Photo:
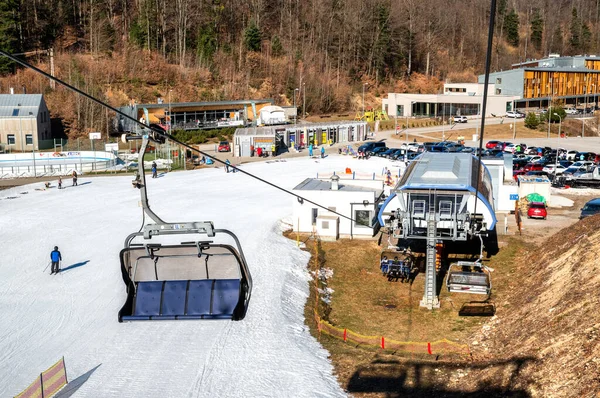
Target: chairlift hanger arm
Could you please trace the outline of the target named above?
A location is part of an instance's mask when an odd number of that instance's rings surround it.
[[[216,162],[233,169],[270,186],[286,193],[316,206],[330,213],[335,214],[352,222],[369,227],[370,226],[351,217],[332,210],[325,206],[305,198],[290,191],[233,165],[227,165],[226,162],[207,153],[191,146],[180,141],[170,134],[160,130],[147,124],[142,123],[138,120],[101,101],[96,98],[73,86],[16,57],[5,51],[0,49],[0,54],[19,64],[36,72],[53,81],[58,83],[71,90],[83,96],[93,102],[114,112],[118,115],[130,121],[139,126],[152,132],[155,138],[160,137],[164,139],[168,139],[184,148],[185,148],[209,158]]]

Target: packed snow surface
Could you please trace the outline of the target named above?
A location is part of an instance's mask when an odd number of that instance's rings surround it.
[[[304,323],[303,310],[309,289],[309,275],[306,268],[309,256],[280,234],[291,220],[293,197],[240,173],[225,173],[222,168],[164,174],[157,179],[147,178],[150,203],[153,210],[167,222],[213,220],[216,227],[232,230],[241,242],[253,279],[254,287],[248,313],[244,321],[168,321],[117,323],[117,313],[125,301],[126,289],[122,280],[118,255],[128,234],[139,231],[142,222],[139,191],[132,188],[130,176],[92,178],[81,176],[75,188],[67,178],[62,184],[67,189],[57,190],[55,181],[46,191],[41,183],[0,191],[0,239],[2,250],[0,260],[0,396],[14,396],[30,384],[39,374],[64,355],[70,384],[66,396],[119,397],[334,397],[346,395],[337,383],[327,353],[311,335]],[[286,162],[264,162],[241,165],[243,169],[289,189],[318,172],[342,171],[349,167],[358,171],[379,173],[389,162],[381,159],[357,160],[342,156],[331,156],[325,159],[291,159]],[[56,244],[63,255],[62,268],[67,270],[57,275],[49,276],[49,254]]]

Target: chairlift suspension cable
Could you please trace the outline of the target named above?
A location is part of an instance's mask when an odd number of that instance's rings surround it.
[[[482,180],[481,173],[483,140],[485,127],[486,109],[488,94],[488,88],[490,71],[491,57],[493,42],[494,27],[496,11],[496,0],[491,0],[490,11],[488,36],[486,58],[485,68],[484,87],[482,108],[481,115],[481,125],[479,141],[479,147],[477,173],[477,180],[475,196],[474,215],[476,214],[479,191],[479,186]]]
[[[67,88],[79,94],[101,106],[106,108],[144,128],[150,130],[154,133],[163,138],[168,139],[177,144],[192,151],[196,152],[217,162],[223,165],[231,168],[257,180],[297,198],[301,202],[305,201],[329,212],[335,214],[348,220],[364,226],[371,227],[370,225],[330,209],[326,206],[317,203],[294,193],[289,190],[230,164],[228,165],[222,160],[210,155],[209,154],[182,142],[170,134],[143,123],[113,107],[79,89],[63,81],[24,61],[17,58],[13,55],[5,51],[0,49],[0,54],[19,64],[36,72],[53,81],[57,82]]]

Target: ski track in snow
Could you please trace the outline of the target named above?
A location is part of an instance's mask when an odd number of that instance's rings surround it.
[[[80,186],[62,190],[35,191],[38,184],[6,190],[4,199],[28,191],[20,200],[1,200],[0,205],[0,238],[3,253],[0,264],[0,396],[14,396],[29,385],[38,374],[64,355],[70,382],[97,367],[75,393],[76,397],[335,397],[347,395],[338,385],[327,353],[311,335],[304,321],[303,309],[309,293],[308,254],[280,234],[286,224],[291,224],[292,205],[295,198],[240,173],[230,174],[216,168],[168,174],[157,180],[147,179],[151,208],[163,219],[174,222],[212,220],[217,228],[227,228],[238,236],[247,259],[254,284],[249,310],[244,321],[175,321],[118,323],[117,314],[126,297],[118,256],[126,236],[139,229],[142,221],[138,190],[131,189],[130,177],[80,178]],[[330,156],[318,163],[306,158],[284,162],[244,164],[242,168],[290,190],[306,178],[350,167],[361,172],[379,172],[388,162],[382,159],[363,161],[340,156]],[[86,263],[51,277],[48,265],[50,251],[57,244],[63,255],[62,268]]]

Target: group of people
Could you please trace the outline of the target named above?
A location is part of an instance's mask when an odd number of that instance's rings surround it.
[[[311,143],[308,148],[309,152],[309,157],[313,158],[313,146]],[[321,158],[325,158],[325,149],[323,145],[320,150],[320,156]]]
[[[78,179],[78,175],[76,171],[74,169],[71,174],[72,176],[72,186],[76,186],[78,185],[77,181]],[[60,175],[58,178],[57,186],[58,184],[58,189],[62,189],[63,188],[62,184],[63,184],[62,178]],[[46,188],[49,188],[49,183],[46,183]]]

